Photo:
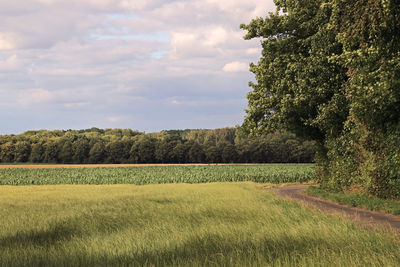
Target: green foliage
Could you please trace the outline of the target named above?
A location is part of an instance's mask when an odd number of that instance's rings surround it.
[[[31,147],[29,143],[25,141],[17,141],[14,146],[15,150],[14,160],[18,162],[27,162],[29,158],[29,156],[31,152]]]
[[[15,151],[15,147],[13,143],[11,142],[7,142],[3,144],[2,144],[0,148],[0,153],[1,161],[4,162],[12,162],[14,161]]]
[[[221,157],[222,162],[227,163],[231,163],[236,162],[238,155],[236,149],[234,145],[228,142],[222,142],[218,144],[218,150],[220,151]]]
[[[73,151],[72,160],[75,163],[87,163],[88,158],[90,149],[88,138],[80,137],[72,144],[72,153]]]
[[[171,151],[172,151],[175,146],[176,146],[177,142],[173,140],[169,140],[164,139],[160,140],[156,148],[155,153],[155,157],[158,162],[165,163],[171,163],[172,161]]]
[[[249,83],[254,88],[248,95],[249,107],[244,124],[244,128],[248,133],[257,134],[283,127],[303,137],[323,142],[326,135],[337,136],[341,130],[348,113],[346,106],[346,99],[342,85],[346,79],[346,69],[337,63],[329,61],[329,56],[341,53],[341,45],[336,41],[333,32],[328,29],[331,7],[323,1],[308,0],[296,1],[291,1],[276,1],[278,11],[264,19],[260,18],[255,19],[248,25],[241,25],[241,28],[249,31],[244,39],[262,38],[263,55],[257,65],[252,63],[250,70],[255,74],[257,83]],[[286,12],[283,16],[279,10]]]
[[[105,162],[106,149],[104,143],[101,141],[97,141],[99,142],[94,143],[89,152],[89,162],[92,163],[98,163]]]
[[[47,141],[44,146],[44,157],[43,161],[47,163],[57,163],[58,159],[58,148],[56,139],[51,139]]]
[[[351,115],[346,124],[353,125],[357,132],[352,139],[354,143],[354,156],[359,159],[360,178],[355,178],[367,182],[367,190],[374,195],[383,198],[400,196],[399,176],[400,168],[398,162],[400,141],[399,137],[400,117],[400,40],[400,3],[393,1],[378,1],[365,0],[361,1],[334,1],[335,9],[333,16],[333,27],[338,33],[338,37],[344,48],[343,54],[338,57],[338,61],[348,67],[349,82],[346,84],[347,96],[351,100],[349,106]]]
[[[262,37],[263,52],[259,63],[251,65],[251,71],[255,73],[257,83],[250,83],[254,90],[248,94],[249,106],[243,128],[247,133],[255,134],[280,128],[284,128],[310,140],[317,140],[318,147],[316,161],[318,165],[317,174],[323,187],[331,190],[340,191],[355,185],[376,196],[383,198],[400,196],[399,132],[400,120],[400,2],[393,0],[350,0],[289,0],[285,1],[275,1],[278,11],[264,19],[258,18],[241,27],[248,31],[246,39]]]
[[[314,149],[314,143],[301,141],[292,134],[281,132],[250,138],[240,136],[238,128],[227,128],[211,130],[173,130],[147,134],[137,132],[127,129],[109,129],[103,130],[95,128],[93,129],[75,131],[71,130],[65,131],[31,131],[18,135],[0,136],[0,162],[7,163],[19,162],[50,163],[173,163],[198,163],[243,162],[266,163],[270,162],[291,163],[309,163],[313,161]],[[263,150],[269,150],[268,154]]]
[[[132,144],[132,142],[124,139],[114,139],[106,145],[106,149],[108,157],[106,162],[113,163],[126,163],[130,157],[130,151]]]
[[[200,144],[190,140],[187,142],[191,145],[188,146],[190,147],[187,154],[188,158],[190,163],[205,162],[205,154],[203,148]]]
[[[59,153],[58,157],[62,164],[63,163],[72,163],[73,153],[74,155],[72,144],[69,140],[66,140],[62,146],[59,152]]]
[[[135,184],[139,185],[148,184],[179,183],[198,183],[221,182],[254,181],[252,182],[266,183],[307,182],[314,179],[313,164],[268,164],[266,165],[239,165],[217,166],[213,165],[207,166],[156,166],[134,167],[116,167],[82,168],[28,169],[0,169],[0,185],[29,185],[66,184]]]
[[[42,143],[34,143],[33,145],[32,143],[32,148],[31,153],[29,159],[30,162],[36,163],[43,162],[43,158],[44,150],[45,149]],[[7,162],[13,162],[11,161],[4,161]]]
[[[369,196],[363,193],[352,193],[348,192],[336,193],[329,192],[317,187],[308,187],[305,192],[313,196],[321,197],[321,198],[329,200],[350,206],[355,207],[360,207],[371,210],[376,211],[382,211],[396,215],[400,214],[400,201],[396,200],[392,200],[382,199],[374,197]]]
[[[221,162],[221,160],[220,155],[216,146],[214,145],[208,145],[206,149],[205,148],[206,161],[209,162],[214,163]]]
[[[130,150],[130,158],[133,159],[133,162],[138,163],[155,163],[156,161],[155,157],[155,153],[157,142],[157,140],[148,136],[141,136],[141,138],[140,138],[134,142]]]

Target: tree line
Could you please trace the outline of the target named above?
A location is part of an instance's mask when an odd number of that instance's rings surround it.
[[[21,163],[25,162],[40,163],[62,163],[66,164],[103,163],[309,163],[313,161],[314,153],[314,143],[309,141],[303,141],[288,132],[277,132],[256,137],[246,137],[241,135],[239,128],[225,128],[210,130],[171,130],[154,133],[145,133],[128,129],[104,129],[93,128],[84,130],[49,130],[29,131],[16,135],[6,135],[0,136],[0,163]]]

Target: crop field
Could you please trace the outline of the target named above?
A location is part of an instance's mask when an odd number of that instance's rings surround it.
[[[235,183],[181,184],[147,185],[143,186],[129,185],[61,185],[39,186],[0,186],[0,266],[194,266],[400,266],[400,238],[387,230],[371,231],[363,229],[344,219],[327,215],[294,202],[281,199],[271,192],[265,190],[266,185],[249,182]]]
[[[52,165],[46,165],[46,168],[39,168],[41,164],[34,168],[29,167],[21,168],[22,165],[14,165],[18,168],[0,168],[0,185],[40,185],[63,184],[134,184],[138,185],[151,184],[182,183],[236,182],[249,181],[260,183],[306,182],[314,179],[314,168],[313,164],[263,164],[261,165],[226,165],[170,166],[155,166],[129,167],[117,168],[113,167],[75,168],[48,168]]]
[[[166,166],[223,166],[244,165],[248,166],[255,165],[261,165],[263,164],[251,163],[192,163],[186,163],[182,164],[178,163],[170,163],[166,164],[160,163],[152,164],[144,163],[138,164],[134,163],[122,164],[57,164],[39,163],[35,164],[29,163],[16,163],[12,164],[8,163],[0,163],[0,169],[18,168],[39,169],[43,169],[66,168],[95,168],[118,167],[143,167]]]
[[[400,266],[400,237],[389,229],[366,230],[344,218],[327,215],[304,205],[280,198],[268,189],[277,183],[292,182],[305,182],[313,180],[314,165],[310,164],[267,164],[261,165],[133,166],[74,166],[62,167],[18,165],[0,169],[0,266],[256,266]]]

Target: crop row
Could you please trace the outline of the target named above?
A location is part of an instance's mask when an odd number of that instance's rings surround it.
[[[250,181],[262,183],[305,182],[314,179],[314,168],[312,164],[268,164],[266,165],[252,165],[248,166],[244,165],[218,166],[159,166],[137,167],[125,167],[117,168],[113,167],[99,168],[85,168],[73,169],[69,168],[39,169],[0,169],[0,185],[38,185],[61,184],[134,184],[138,185],[151,184],[178,183],[197,183],[220,182],[227,182]]]

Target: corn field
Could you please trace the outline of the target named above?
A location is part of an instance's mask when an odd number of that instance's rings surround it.
[[[0,185],[40,185],[63,184],[134,184],[138,185],[153,184],[180,183],[198,183],[250,181],[262,183],[306,182],[314,179],[314,166],[311,164],[267,164],[263,165],[235,165],[217,166],[213,165],[207,166],[161,166],[129,167],[119,168],[115,167],[95,168],[64,168],[44,169],[16,168],[0,169]]]

